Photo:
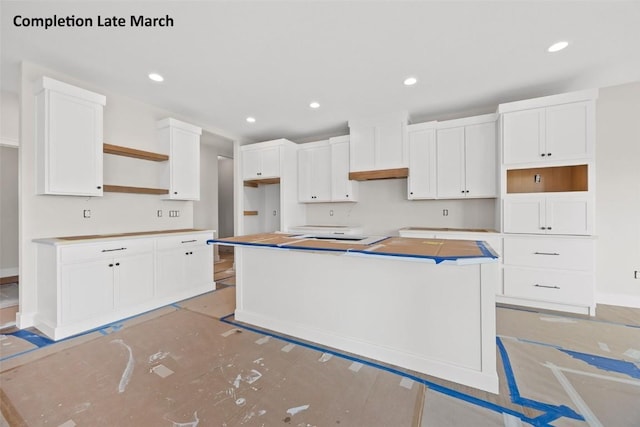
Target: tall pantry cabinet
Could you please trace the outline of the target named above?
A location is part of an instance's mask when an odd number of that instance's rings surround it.
[[[502,302],[595,315],[595,103],[598,91],[592,90],[546,97],[500,105],[498,111],[501,115],[502,162],[501,169],[502,228],[504,233],[503,292],[497,299]]]

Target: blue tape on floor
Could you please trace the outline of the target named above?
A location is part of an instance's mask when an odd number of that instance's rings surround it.
[[[345,354],[336,351],[282,336],[274,333],[249,326],[229,320],[227,320],[235,315],[231,314],[221,318],[220,321],[239,328],[263,335],[271,336],[280,340],[323,353],[327,353],[350,361],[359,363],[403,377],[410,379],[426,386],[431,390],[439,392],[442,394],[476,405],[498,413],[506,413],[518,418],[527,423],[540,427],[554,427],[545,422],[541,422],[509,408],[504,407],[446,387],[396,369]],[[563,415],[554,413],[553,420]]]
[[[553,405],[540,402],[525,398],[521,396],[516,382],[514,373],[505,347],[501,340],[498,336],[496,340],[503,363],[505,374],[509,388],[512,402],[524,406],[544,412],[545,413],[536,418],[536,422],[545,425],[554,420],[561,417],[565,417],[584,421],[584,417],[574,411],[570,408],[564,405]]]
[[[634,363],[622,360],[613,359],[605,357],[587,354],[568,350],[561,349],[559,350],[576,359],[581,360],[593,366],[602,370],[624,374],[634,378],[640,379],[640,369]]]
[[[19,330],[10,334],[6,334],[17,337],[29,342],[34,345],[38,348],[44,347],[54,343],[55,341],[49,339],[43,336],[35,334],[31,332],[24,330]]]

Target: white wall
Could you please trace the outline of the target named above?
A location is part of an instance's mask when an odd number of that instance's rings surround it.
[[[483,228],[496,229],[495,218],[495,199],[487,199],[408,201],[407,196],[407,179],[389,179],[385,180],[365,181],[359,183],[359,198],[357,203],[333,203],[311,204],[307,205],[307,225],[355,225],[364,226],[364,234],[397,235],[398,229],[411,226],[420,226],[462,228]],[[448,216],[443,216],[443,209],[448,209]],[[333,210],[333,217],[329,214]]]
[[[232,158],[224,157],[218,158],[218,202],[219,200],[218,211],[219,224],[218,233],[218,237],[229,237],[234,235],[234,187],[233,182],[234,172],[234,162]]]
[[[597,266],[597,302],[601,303],[627,306],[640,307],[640,280],[632,278],[634,270],[640,271],[640,82],[601,89],[597,103],[596,196]]]
[[[193,227],[193,202],[173,201],[163,201],[156,195],[105,193],[103,197],[76,197],[35,195],[34,109],[33,82],[43,75],[105,95],[108,99],[104,112],[104,140],[112,144],[152,151],[159,151],[156,136],[156,121],[170,116],[188,122],[188,118],[182,117],[121,95],[107,92],[95,84],[76,80],[72,77],[28,63],[22,63],[21,75],[20,176],[21,181],[20,198],[20,311],[17,325],[22,328],[32,325],[37,302],[35,276],[36,266],[35,245],[31,239],[45,237],[189,228]],[[158,165],[150,162],[107,155],[104,159],[104,183],[160,187],[160,175],[156,169]],[[171,210],[180,210],[180,217],[170,218],[167,211]],[[84,209],[91,209],[91,218],[85,219],[82,214]],[[161,218],[156,216],[156,210],[163,210],[164,214]]]
[[[18,274],[18,162],[18,148],[0,146],[0,277],[4,277],[13,276]]]
[[[19,133],[19,98],[17,94],[2,91],[0,95],[0,277],[18,275],[18,190],[19,186],[18,179],[18,155]]]

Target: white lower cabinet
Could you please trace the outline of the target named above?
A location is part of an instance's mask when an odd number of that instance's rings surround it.
[[[159,296],[169,295],[173,293],[186,291],[192,287],[206,286],[213,276],[213,261],[212,246],[202,246],[202,239],[206,240],[207,236],[201,239],[180,237],[167,237],[158,239],[157,248],[157,267],[156,271],[157,277],[155,292]]]
[[[200,232],[172,233],[170,237],[149,236],[127,239],[102,239],[82,240],[36,239],[38,258],[37,284],[38,290],[38,309],[35,326],[52,339],[57,340],[215,289],[213,278],[213,255],[212,246],[206,244],[206,240],[213,238],[213,231]]]
[[[559,235],[591,235],[594,229],[593,198],[587,194],[576,194],[554,195],[541,195],[511,196],[504,198],[504,233],[554,234]]]
[[[542,308],[576,312],[586,314],[594,314],[595,306],[595,240],[589,237],[580,238],[568,237],[505,236],[503,262],[504,266],[503,285],[503,294],[498,301]]]

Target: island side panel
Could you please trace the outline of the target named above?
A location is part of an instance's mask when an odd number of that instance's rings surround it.
[[[334,253],[247,247],[237,247],[237,305],[236,316],[238,320],[325,345],[497,393],[497,377],[495,364],[485,346],[495,347],[495,324],[484,310],[494,311],[494,283],[482,285],[482,264],[458,266],[389,257],[355,256]]]

